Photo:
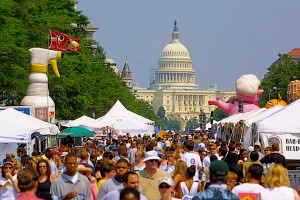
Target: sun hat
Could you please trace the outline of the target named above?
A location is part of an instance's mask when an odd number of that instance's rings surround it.
[[[160,179],[159,178],[158,185],[159,185],[163,183],[165,183],[169,185],[170,186],[174,186],[174,183],[172,179],[168,177],[164,177]]]
[[[159,160],[160,161],[161,160],[159,156],[158,157],[158,153],[154,150],[150,150],[152,151],[147,151],[145,154],[145,159],[144,157],[143,162],[145,162],[149,160]]]
[[[217,160],[212,162],[209,168],[210,172],[211,173],[217,176],[226,176],[228,174],[229,168],[226,162]]]
[[[9,164],[13,166],[14,166],[14,163],[10,161],[7,161],[3,163],[2,167],[7,164]]]
[[[61,155],[61,157],[66,157],[64,156],[68,155],[68,152],[62,152]]]
[[[90,175],[92,174],[92,169],[88,167],[87,167],[84,165],[80,164],[79,166],[78,164],[77,170],[78,172],[85,175],[85,174]]]

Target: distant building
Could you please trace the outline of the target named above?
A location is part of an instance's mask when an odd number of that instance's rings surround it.
[[[131,92],[133,87],[132,82],[132,72],[131,72],[129,67],[127,58],[126,57],[125,63],[123,69],[121,73],[121,78],[125,83],[129,89]]]
[[[217,107],[208,105],[208,100],[219,96],[221,100],[226,101],[231,97],[236,95],[236,91],[223,91],[214,83],[208,90],[201,90],[196,83],[195,72],[192,65],[192,60],[186,47],[179,41],[179,33],[176,21],[175,20],[172,36],[172,41],[163,48],[161,56],[158,62],[158,67],[155,71],[155,80],[151,81],[150,88],[141,88],[138,84],[134,84],[133,88],[133,92],[137,99],[145,100],[151,104],[156,114],[160,106],[163,106],[169,119],[174,119],[180,122],[183,127],[188,119],[195,118],[199,118],[200,109],[209,116],[211,111],[212,111]]]

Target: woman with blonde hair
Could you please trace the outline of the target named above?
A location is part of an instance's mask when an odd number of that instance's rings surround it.
[[[231,171],[229,171],[226,178],[226,183],[228,190],[232,191],[232,189],[236,186],[237,182],[238,176],[237,174]]]
[[[176,163],[175,168],[173,175],[174,185],[175,197],[177,197],[178,199],[179,193],[178,195],[180,188],[181,190],[180,186],[180,182],[184,181],[186,180],[185,175],[188,167],[186,163],[183,161],[181,160]]]
[[[166,170],[172,177],[175,169],[175,166],[179,159],[180,159],[180,155],[175,152],[169,152],[165,155],[167,156],[168,164]]]
[[[272,164],[268,170],[268,171],[265,177],[265,184],[266,189],[265,191],[261,193],[261,200],[275,200],[273,199],[282,200],[292,200],[292,199],[296,200],[300,200],[299,196],[297,192],[297,191],[290,187],[290,182],[287,170],[280,164]]]
[[[144,152],[142,150],[138,150],[135,154],[135,162],[133,168],[134,171],[140,171],[144,170],[146,166],[145,163],[144,161],[143,163],[144,156]]]

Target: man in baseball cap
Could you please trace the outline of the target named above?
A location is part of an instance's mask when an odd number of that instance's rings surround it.
[[[195,200],[202,199],[224,199],[239,200],[239,197],[237,196],[227,189],[227,185],[225,184],[225,180],[229,170],[229,168],[226,162],[217,160],[212,162],[209,168],[210,172],[210,185],[207,189],[203,191],[198,193],[193,199]],[[217,195],[219,196],[214,196]]]

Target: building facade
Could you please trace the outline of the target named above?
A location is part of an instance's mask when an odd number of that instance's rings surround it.
[[[158,61],[158,67],[154,72],[154,79],[150,85],[150,88],[142,88],[137,84],[133,84],[133,92],[137,99],[140,99],[149,102],[152,106],[156,114],[160,106],[163,106],[169,119],[174,119],[180,122],[183,127],[188,119],[195,118],[199,118],[199,114],[201,110],[209,116],[211,111],[212,111],[217,107],[208,105],[209,99],[220,97],[221,100],[226,101],[230,99],[231,97],[236,95],[235,91],[221,91],[215,83],[208,90],[201,90],[196,83],[195,73],[189,53],[188,49],[179,41],[179,31],[175,20],[172,36],[172,41],[163,48],[161,56]]]

